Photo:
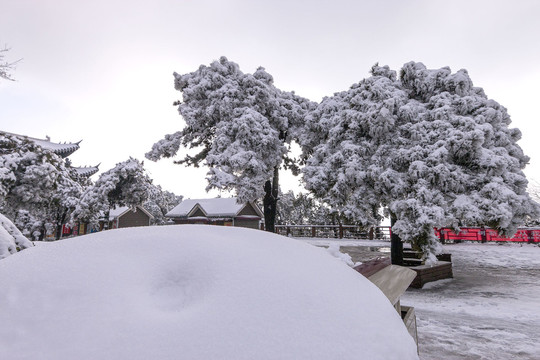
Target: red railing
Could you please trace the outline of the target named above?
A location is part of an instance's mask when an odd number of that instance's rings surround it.
[[[435,233],[441,240],[441,242],[479,241],[490,242],[519,242],[540,243],[540,229],[536,228],[520,228],[513,237],[506,237],[499,235],[497,231],[489,228],[473,227],[462,227],[458,233],[456,233],[449,228],[435,229]]]
[[[276,225],[276,233],[283,235],[295,237],[332,238],[384,240],[390,240],[391,230],[389,226],[381,226],[372,228],[367,230],[358,226],[350,225]],[[443,228],[435,229],[435,234],[443,243],[467,241],[488,242],[519,242],[540,243],[540,228],[520,228],[513,237],[503,237],[494,229],[478,227],[462,227],[458,233],[448,228]]]

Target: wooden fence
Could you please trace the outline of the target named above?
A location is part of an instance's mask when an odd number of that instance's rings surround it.
[[[361,227],[352,225],[275,225],[276,233],[283,235],[295,237],[331,238],[348,239],[367,239],[390,240],[390,227],[386,226],[374,227],[367,230]]]

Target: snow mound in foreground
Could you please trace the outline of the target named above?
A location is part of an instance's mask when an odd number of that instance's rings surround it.
[[[255,230],[210,226],[181,225],[113,230],[61,241],[29,249],[0,261],[0,359],[296,359],[417,359],[415,344],[388,300],[375,286],[341,261],[328,255],[326,251],[288,238]]]

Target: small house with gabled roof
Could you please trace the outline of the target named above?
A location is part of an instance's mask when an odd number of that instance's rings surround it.
[[[151,220],[155,217],[151,214],[141,206],[137,206],[133,208],[129,207],[119,207],[109,210],[109,229],[129,227],[146,226],[150,226]]]
[[[259,229],[259,224],[264,215],[261,210],[254,202],[238,203],[236,196],[231,198],[193,199],[187,199],[168,212],[165,216],[169,218],[176,224],[207,224],[227,226],[246,227],[248,228]]]

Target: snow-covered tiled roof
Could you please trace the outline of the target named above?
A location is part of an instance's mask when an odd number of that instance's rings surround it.
[[[122,207],[117,207],[113,209],[110,209],[109,214],[109,221],[111,221],[123,215],[132,209],[131,208],[131,207],[124,206]],[[155,217],[147,211],[142,207],[140,206],[136,206],[137,211],[142,211],[146,214],[151,218]]]
[[[245,207],[246,203],[238,203],[236,197],[232,197],[230,198],[195,199],[188,199],[184,200],[178,205],[166,214],[167,217],[188,217],[189,213],[198,205],[208,217],[230,217],[235,216]]]
[[[73,168],[77,173],[79,176],[88,177],[98,172],[99,170],[99,165],[97,166],[73,167]]]
[[[23,139],[27,139],[32,142],[44,149],[47,149],[64,158],[70,155],[74,152],[79,149],[79,145],[80,141],[76,143],[55,143],[50,141],[50,139],[40,139],[22,135],[2,131],[2,133]]]

